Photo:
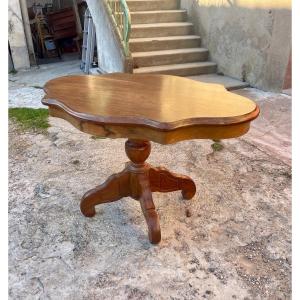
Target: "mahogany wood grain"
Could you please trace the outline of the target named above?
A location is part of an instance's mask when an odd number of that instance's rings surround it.
[[[166,75],[154,75],[117,73],[98,76],[87,75],[79,76],[66,76],[51,80],[44,87],[46,94],[42,102],[50,107],[50,115],[66,119],[83,132],[105,137],[116,138],[145,139],[164,144],[174,143],[186,139],[208,138],[221,139],[236,137],[246,133],[249,129],[250,122],[258,116],[259,109],[254,102],[244,97],[229,92],[221,85],[201,83],[186,78]]]
[[[196,188],[195,184],[191,178],[187,176],[173,173],[162,167],[155,167],[157,168],[152,167],[149,171],[149,179],[151,187],[151,191],[154,192],[158,191],[159,192],[170,192],[180,190],[182,190],[182,195],[184,199],[190,199],[194,196],[196,192]]]
[[[82,198],[80,207],[83,214],[87,217],[93,217],[95,214],[95,206],[99,204],[116,201],[124,197],[129,196],[139,201],[148,227],[148,234],[150,242],[154,244],[158,243],[161,238],[159,219],[152,197],[152,192],[167,192],[181,190],[184,199],[191,199],[194,195],[196,191],[196,186],[192,179],[186,176],[181,175],[169,172],[167,169],[158,167],[158,169],[144,162],[150,154],[151,146],[148,141],[136,140],[128,140],[125,144],[125,151],[130,160],[123,171],[117,174],[112,175],[102,184],[87,192]]]
[[[46,94],[42,102],[49,106],[50,114],[67,120],[81,131],[100,136],[114,138],[128,138],[125,147],[126,154],[130,160],[122,172],[112,175],[102,184],[84,194],[80,206],[81,212],[88,217],[93,217],[95,213],[95,206],[104,203],[112,202],[128,196],[140,202],[141,208],[147,223],[149,240],[154,244],[158,243],[161,239],[159,217],[156,211],[152,196],[152,192],[168,192],[180,190],[184,199],[190,199],[196,194],[196,185],[190,177],[173,173],[162,167],[153,167],[145,162],[152,151],[150,141],[166,144],[174,143],[183,140],[200,138],[204,139],[222,139],[236,137],[244,134],[249,130],[250,122],[258,116],[259,109],[254,102],[241,96],[227,92],[223,86],[219,85],[201,83],[180,77],[164,75],[122,74],[116,73],[99,76],[67,76],[51,80],[46,84],[45,89]]]
[[[111,175],[103,184],[85,193],[82,199],[80,206],[81,212],[87,217],[93,217],[95,214],[95,206],[99,204],[116,201],[122,198],[130,195],[130,176],[129,171],[125,170],[118,174]]]

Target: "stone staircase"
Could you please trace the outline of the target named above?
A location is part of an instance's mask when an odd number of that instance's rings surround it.
[[[216,73],[217,66],[215,63],[208,61],[208,57],[209,53],[207,49],[201,47],[201,38],[194,34],[194,29],[193,24],[187,21],[187,11],[180,9],[179,0],[127,0],[127,4],[130,10],[132,24],[131,37],[129,41],[129,45],[133,60],[134,68],[133,73],[158,73],[182,76],[187,76]]]

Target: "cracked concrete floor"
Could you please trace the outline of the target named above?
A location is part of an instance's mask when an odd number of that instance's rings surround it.
[[[71,60],[63,61],[58,63],[54,63],[44,64],[37,67],[32,67],[31,69],[19,71],[15,74],[9,74],[9,88],[8,99],[9,107],[19,107],[23,106],[35,108],[44,107],[41,102],[41,100],[44,95],[43,89],[42,88],[46,82],[54,78],[62,76],[71,75],[83,75],[83,73],[80,69],[80,62],[77,58],[76,60]]]
[[[161,220],[162,242],[157,246],[152,246],[148,241],[146,227],[138,202],[128,198],[98,207],[96,216],[90,219],[83,217],[79,209],[79,201],[84,192],[102,182],[112,173],[120,171],[127,159],[124,150],[124,140],[96,139],[75,129],[64,120],[50,118],[51,126],[46,135],[20,131],[14,123],[9,125],[9,299],[213,299],[291,299],[291,177],[290,154],[290,113],[291,98],[283,95],[258,92],[254,88],[236,91],[252,98],[261,105],[262,111],[260,118],[255,121],[249,133],[241,138],[222,141],[224,149],[215,153],[211,147],[212,142],[207,140],[186,141],[166,146],[153,143],[149,162],[155,165],[163,165],[174,171],[189,175],[196,181],[197,195],[190,201],[183,201],[179,192],[163,194],[155,193],[154,200]]]

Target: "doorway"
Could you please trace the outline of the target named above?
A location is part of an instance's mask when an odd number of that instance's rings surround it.
[[[84,15],[87,5],[85,1],[77,0],[26,0],[26,11],[28,15],[29,30],[31,35],[31,40],[35,58],[35,62],[37,65],[74,60],[81,60],[81,50],[83,34]]]

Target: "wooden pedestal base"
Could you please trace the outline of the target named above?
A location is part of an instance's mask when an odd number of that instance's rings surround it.
[[[152,197],[152,192],[168,192],[181,190],[184,199],[190,199],[195,195],[196,189],[195,184],[191,178],[187,176],[171,173],[167,169],[160,167],[155,168],[145,162],[149,155],[151,150],[151,144],[147,141],[128,139],[125,144],[126,153],[130,160],[123,171],[117,174],[111,175],[103,184],[92,189],[83,196],[80,204],[81,212],[87,217],[93,217],[95,214],[95,205],[116,201],[124,197],[129,196],[139,201],[148,226],[148,233],[150,242],[156,244],[160,242],[161,238],[161,234],[159,220]]]

